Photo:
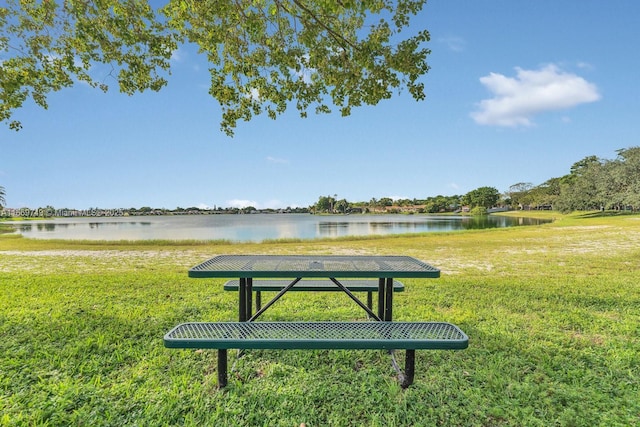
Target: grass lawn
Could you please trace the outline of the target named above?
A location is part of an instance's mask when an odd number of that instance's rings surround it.
[[[241,244],[189,242],[74,242],[30,240],[8,234],[0,235],[0,426],[177,426],[452,426],[640,426],[640,215],[560,215],[554,212],[539,213],[557,219],[553,224],[531,227],[349,239]],[[165,350],[161,338],[172,326],[185,321],[237,320],[237,294],[220,290],[224,280],[187,278],[187,269],[214,255],[227,253],[278,254],[388,254],[413,256],[442,269],[441,279],[404,279],[406,292],[394,294],[394,319],[410,321],[433,320],[457,323],[470,337],[469,349],[461,351],[416,351],[416,383],[404,392],[398,385],[388,355],[381,351],[250,351],[236,361],[230,351],[230,364],[234,364],[227,389],[217,390],[216,351]],[[363,320],[366,314],[342,294],[289,293],[262,316],[262,320]]]

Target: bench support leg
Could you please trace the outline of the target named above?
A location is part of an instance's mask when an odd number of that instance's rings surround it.
[[[218,388],[222,388],[226,387],[227,383],[227,349],[219,349],[218,352],[217,371],[218,369]]]
[[[404,372],[400,367],[397,362],[395,358],[395,350],[390,350],[392,364],[397,373],[399,382],[402,388],[405,389],[412,385],[414,380],[415,366],[415,349],[407,349],[405,353],[405,361]]]
[[[411,385],[414,381],[415,367],[415,350],[411,349],[407,349],[405,357],[405,368],[404,373],[400,377],[401,388],[405,389]]]

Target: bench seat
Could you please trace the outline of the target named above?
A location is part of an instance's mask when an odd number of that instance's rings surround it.
[[[466,348],[468,341],[465,334],[456,326],[449,323],[435,322],[223,322],[215,323],[204,322],[181,324],[169,332],[163,340],[168,348],[248,349],[459,349]]]
[[[463,349],[468,347],[468,336],[453,324],[441,322],[197,322],[178,325],[164,336],[164,345],[168,348],[218,349],[218,380],[220,388],[227,384],[227,349],[363,349],[406,350],[405,373],[401,375],[401,387],[406,387],[413,382],[415,349],[448,350]]]

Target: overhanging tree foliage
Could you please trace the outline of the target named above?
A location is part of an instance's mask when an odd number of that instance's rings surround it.
[[[405,88],[417,100],[425,99],[424,87],[419,78],[429,70],[426,59],[430,52],[423,44],[430,39],[426,29],[404,37],[411,18],[422,9],[426,0],[167,0],[160,9],[154,10],[146,0],[7,0],[0,8],[0,120],[16,130],[22,126],[13,114],[29,99],[46,109],[48,94],[82,81],[106,91],[113,76],[121,92],[129,94],[147,90],[159,90],[167,84],[171,56],[182,43],[196,43],[210,64],[211,82],[209,93],[219,101],[223,112],[221,128],[231,136],[238,120],[249,120],[255,115],[265,113],[274,119],[293,103],[303,117],[310,110],[326,114],[335,105],[342,115],[349,115],[353,107],[375,104]],[[106,74],[96,71],[101,64],[109,66]]]

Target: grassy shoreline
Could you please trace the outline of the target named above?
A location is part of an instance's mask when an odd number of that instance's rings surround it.
[[[35,240],[0,234],[0,337],[0,425],[92,425],[173,425],[368,426],[439,425],[480,426],[626,426],[640,423],[640,312],[640,247],[640,215],[563,215],[541,211],[557,221],[540,226],[350,239],[255,243],[201,242],[80,242]],[[216,390],[215,352],[167,350],[162,345],[162,335],[175,324],[190,320],[236,320],[236,294],[219,291],[222,280],[189,280],[185,270],[209,257],[221,253],[405,254],[441,267],[442,277],[436,280],[406,280],[407,291],[396,296],[394,309],[396,320],[443,320],[458,324],[471,338],[469,349],[459,352],[417,352],[416,384],[404,392],[397,386],[388,357],[377,351],[252,351],[237,361],[227,390]],[[337,320],[363,319],[363,313],[339,295],[296,294],[288,295],[265,314],[267,319]]]

